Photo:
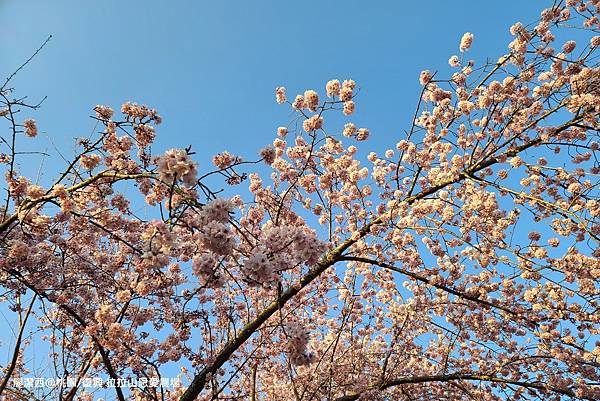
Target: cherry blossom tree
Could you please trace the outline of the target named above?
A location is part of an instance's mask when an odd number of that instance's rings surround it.
[[[212,166],[197,163],[190,147],[150,152],[161,118],[156,109],[126,102],[117,114],[108,106],[95,107],[95,118],[102,128],[95,137],[78,141],[79,153],[51,185],[40,185],[19,172],[15,161],[36,139],[35,105],[17,97],[7,81],[0,90],[0,114],[9,130],[2,130],[1,161],[7,177],[0,226],[0,276],[2,305],[15,318],[9,361],[1,366],[0,399],[93,400],[99,390],[84,386],[85,378],[102,376],[114,384],[103,392],[118,400],[519,400],[600,400],[600,231],[598,118],[600,110],[599,1],[566,0],[544,10],[536,24],[513,24],[507,54],[480,65],[466,56],[476,36],[466,32],[448,62],[454,73],[447,79],[425,70],[419,75],[422,91],[406,133],[390,139],[389,149],[377,154],[369,149],[369,130],[351,122],[359,86],[351,79],[328,81],[323,92],[308,90],[289,98],[284,87],[275,88],[275,101],[293,110],[295,117],[276,130],[276,139],[253,160],[223,152],[215,155]],[[18,385],[27,375],[75,378],[72,382],[39,389]],[[169,388],[162,379],[175,371],[183,385]],[[42,356],[27,357],[36,343],[48,345]],[[136,378],[138,386],[123,385],[124,378]]]

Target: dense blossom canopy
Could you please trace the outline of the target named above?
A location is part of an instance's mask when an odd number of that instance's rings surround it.
[[[150,152],[161,118],[155,109],[127,102],[117,114],[107,106],[95,107],[96,118],[104,128],[95,138],[79,140],[79,154],[50,186],[39,185],[16,169],[20,146],[30,146],[39,131],[34,119],[22,117],[37,107],[17,98],[5,84],[0,91],[0,115],[10,129],[2,132],[0,161],[6,173],[6,197],[0,209],[0,300],[17,318],[10,360],[1,366],[0,397],[4,400],[38,399],[93,400],[96,396],[81,383],[85,377],[160,378],[179,366],[182,387],[113,387],[107,394],[117,400],[413,400],[600,399],[600,268],[599,137],[600,89],[598,1],[570,0],[543,11],[537,24],[513,24],[507,54],[486,65],[466,58],[477,37],[465,32],[447,63],[456,71],[447,79],[425,69],[418,78],[423,88],[409,129],[379,154],[369,150],[370,130],[351,121],[359,87],[352,79],[329,79],[322,91],[307,90],[290,97],[283,86],[275,89],[275,101],[294,112],[294,120],[278,128],[273,143],[259,151],[259,161],[247,161],[226,151],[213,156],[213,167],[197,163],[191,148]],[[14,384],[29,375],[76,378],[76,382],[40,392]],[[41,339],[49,345],[49,355],[26,358],[28,346]],[[228,189],[222,193],[213,188],[220,176]],[[577,41],[567,37],[577,29]]]

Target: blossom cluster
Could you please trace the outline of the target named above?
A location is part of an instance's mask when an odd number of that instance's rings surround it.
[[[474,36],[471,32],[466,32],[462,37],[460,43],[459,49],[462,53],[463,52],[467,51],[472,45],[473,40]]]
[[[26,136],[31,137],[36,137],[38,133],[38,129],[35,120],[31,119],[26,119],[23,124],[25,128],[25,132]]]
[[[250,285],[256,286],[261,285],[268,288],[280,281],[280,273],[300,264],[311,266],[319,262],[320,258],[326,250],[326,244],[318,239],[314,231],[299,227],[266,225],[262,230],[259,244],[243,265],[243,271]]]
[[[109,120],[112,118],[113,114],[113,109],[107,106],[101,105],[97,105],[94,109],[98,118],[104,120]]]
[[[297,366],[301,366],[310,364],[315,361],[316,356],[313,352],[309,352],[307,349],[309,338],[309,333],[306,327],[302,326],[299,322],[294,321],[287,324],[284,329],[285,334],[287,337],[287,353],[291,363]]]
[[[178,180],[182,180],[185,185],[192,186],[196,184],[197,164],[188,154],[184,149],[170,149],[163,156],[157,157],[156,161],[157,167],[157,172],[160,180],[167,184],[172,185]]]
[[[277,273],[277,267],[272,259],[270,260],[268,255],[261,251],[257,251],[246,260],[243,265],[243,272],[250,285],[256,286],[261,285],[268,287],[274,284],[278,280]]]
[[[157,110],[149,108],[145,105],[140,105],[136,103],[126,102],[121,107],[121,112],[126,115],[130,119],[140,121],[147,119],[154,121],[155,124],[159,124],[162,122],[162,118],[158,114]],[[102,117],[109,114],[108,112],[109,110],[97,106],[96,109],[101,111],[99,113]]]
[[[220,169],[225,169],[231,166],[231,165],[240,161],[240,159],[226,151],[222,152],[213,156],[212,161],[215,166]]]
[[[160,268],[168,264],[172,248],[175,244],[175,238],[166,225],[159,221],[154,221],[148,225],[147,230],[141,235],[145,245],[143,251],[142,258],[147,262],[149,266]]]
[[[215,221],[221,223],[227,223],[230,219],[230,214],[233,208],[233,204],[230,199],[220,198],[216,198],[204,205],[198,214],[199,221],[199,225],[206,224],[212,221]]]
[[[201,279],[202,283],[210,287],[221,287],[225,284],[224,276],[219,269],[219,259],[211,252],[207,252],[193,259],[192,267],[192,271],[195,276]]]

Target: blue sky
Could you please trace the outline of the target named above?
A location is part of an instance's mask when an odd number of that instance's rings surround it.
[[[202,167],[213,153],[227,149],[250,159],[255,157],[256,151],[272,140],[277,126],[286,124],[291,120],[290,110],[275,103],[273,91],[276,86],[285,85],[290,96],[311,88],[322,92],[326,81],[333,78],[356,80],[361,90],[354,122],[371,129],[374,147],[380,149],[393,146],[409,126],[419,89],[418,74],[423,69],[448,71],[447,58],[458,51],[459,39],[466,30],[475,34],[474,47],[469,56],[481,62],[488,56],[495,60],[505,49],[510,37],[507,29],[517,19],[525,23],[534,20],[546,2],[505,1],[501,2],[457,1],[395,1],[365,2],[352,0],[319,2],[243,1],[118,1],[86,2],[84,7],[80,1],[0,1],[0,22],[6,39],[0,42],[0,76],[6,76],[30,55],[49,34],[53,35],[51,42],[13,82],[19,93],[35,100],[48,96],[43,108],[34,115],[42,132],[67,156],[74,150],[73,137],[90,135],[95,123],[88,117],[96,104],[105,104],[117,109],[125,100],[137,101],[157,108],[165,120],[159,130],[156,151],[193,144]],[[51,142],[39,138],[35,148],[57,155]],[[55,158],[43,168],[50,174],[63,164]],[[40,161],[30,158],[21,158],[21,167],[33,162],[37,171]]]

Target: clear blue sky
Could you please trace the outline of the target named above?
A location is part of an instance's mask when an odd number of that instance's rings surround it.
[[[362,90],[353,122],[371,128],[374,147],[380,150],[394,145],[409,125],[419,91],[418,74],[423,69],[448,71],[447,58],[458,51],[459,38],[466,30],[475,34],[474,48],[468,56],[482,62],[487,55],[495,60],[504,51],[510,38],[508,27],[516,20],[531,22],[549,2],[455,0],[451,1],[301,1],[126,1],[106,0],[101,2],[0,0],[0,25],[4,34],[0,46],[0,76],[7,76],[52,33],[53,39],[37,58],[13,80],[18,92],[35,100],[48,95],[42,110],[34,114],[42,133],[46,133],[67,156],[73,148],[73,137],[89,135],[95,124],[88,117],[96,104],[106,104],[116,109],[126,100],[141,102],[157,108],[164,118],[156,150],[193,144],[198,152],[198,160],[206,167],[210,154],[226,149],[253,159],[257,150],[272,140],[276,127],[290,122],[290,110],[274,103],[273,88],[285,84],[290,95],[312,88],[322,92],[325,82],[333,78],[356,80]],[[46,141],[39,141],[35,148],[57,154]],[[63,165],[55,164],[45,162],[48,173]],[[21,166],[33,159],[21,158]]]

